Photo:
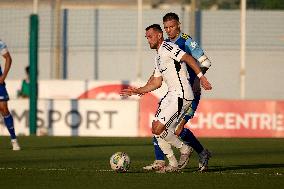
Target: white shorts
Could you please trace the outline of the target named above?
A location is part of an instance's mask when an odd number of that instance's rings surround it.
[[[165,125],[166,128],[170,130],[174,131],[175,128],[177,124],[181,117],[190,105],[191,105],[192,101],[189,101],[181,98],[176,95],[168,93],[164,98],[163,97],[159,103],[159,106],[156,113],[155,118],[155,119]]]

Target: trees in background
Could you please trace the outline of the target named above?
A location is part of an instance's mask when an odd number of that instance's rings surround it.
[[[195,0],[197,4],[198,2],[201,9],[239,9],[241,0]],[[270,10],[283,10],[284,8],[284,1],[282,0],[247,0],[247,9],[261,9]],[[186,3],[191,3],[192,0],[185,0]]]

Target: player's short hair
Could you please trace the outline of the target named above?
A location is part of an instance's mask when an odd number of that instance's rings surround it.
[[[147,31],[152,28],[153,30],[159,32],[159,33],[163,33],[161,26],[158,24],[153,24],[147,27],[146,28],[145,30]]]
[[[170,12],[166,14],[163,18],[163,22],[165,22],[171,20],[177,20],[175,21],[179,22],[179,17],[176,13]]]

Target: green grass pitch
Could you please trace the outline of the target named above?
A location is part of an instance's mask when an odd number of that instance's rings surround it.
[[[150,163],[154,160],[153,147],[151,142],[151,138],[122,138],[100,137],[18,137],[22,148],[22,151],[12,151],[10,145],[8,137],[0,137],[0,189],[11,188],[29,189],[34,188],[62,189],[69,188],[95,188],[99,189],[132,188],[138,189],[155,188],[185,188],[189,189],[196,188],[200,189],[223,188],[249,188],[278,189],[284,187],[284,139],[210,139],[202,138],[201,142],[214,153],[209,163],[210,167],[208,173],[200,173],[196,172],[197,166],[197,157],[196,153],[191,157],[189,165],[180,173],[170,173],[162,174],[151,172],[146,172],[142,170],[143,166]],[[128,153],[131,159],[131,167],[128,173],[116,173],[110,170],[109,159],[112,154],[118,151],[123,151]]]

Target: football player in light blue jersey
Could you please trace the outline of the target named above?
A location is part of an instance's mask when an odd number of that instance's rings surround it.
[[[10,134],[12,149],[16,151],[21,149],[20,148],[15,134],[14,123],[13,118],[8,108],[8,103],[9,97],[6,88],[5,80],[7,76],[10,69],[12,63],[12,59],[5,43],[0,39],[0,52],[2,56],[5,60],[5,64],[3,72],[0,66],[0,112],[4,119],[4,122]]]
[[[208,161],[211,156],[210,152],[202,146],[198,140],[190,130],[183,126],[193,117],[199,103],[201,92],[200,83],[199,79],[191,68],[188,65],[187,67],[190,77],[189,81],[192,87],[194,95],[194,99],[191,106],[182,118],[180,119],[179,124],[176,129],[176,134],[197,152],[199,156],[199,171],[206,171],[208,168]],[[203,49],[199,46],[197,42],[193,40],[190,36],[181,32],[179,18],[177,14],[173,13],[167,13],[163,18],[164,29],[169,37],[165,40],[172,42],[176,44],[183,50],[194,57],[200,65],[203,75],[211,65],[211,63],[207,56],[204,53]],[[165,162],[163,153],[159,146],[157,141],[154,136],[153,140],[156,159],[153,164],[144,167],[144,169],[149,170],[153,170],[159,169],[164,166]],[[179,165],[180,170],[185,167],[191,154],[189,154],[187,161],[181,159],[180,162],[187,162]]]

